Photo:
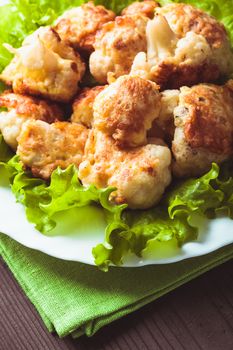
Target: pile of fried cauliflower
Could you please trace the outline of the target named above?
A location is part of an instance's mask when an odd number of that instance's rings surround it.
[[[30,169],[33,175],[47,180],[58,166],[64,169],[71,164],[75,164],[79,170],[79,177],[84,187],[92,183],[98,188],[112,186],[118,189],[111,194],[111,200],[116,203],[127,203],[130,208],[148,208],[158,203],[173,177],[189,177],[201,175],[211,167],[212,162],[220,163],[232,157],[233,153],[233,80],[227,80],[233,71],[233,55],[227,33],[223,25],[207,14],[189,5],[181,4],[170,4],[162,7],[153,0],[132,3],[118,16],[102,6],[96,6],[91,2],[65,12],[52,26],[41,27],[25,39],[20,48],[16,49],[5,43],[5,47],[15,56],[0,75],[0,79],[12,88],[0,95],[0,129],[6,143],[16,152],[26,169]],[[95,78],[96,86],[88,87],[87,75]]]

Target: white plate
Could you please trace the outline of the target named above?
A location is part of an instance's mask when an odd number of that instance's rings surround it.
[[[15,198],[3,176],[3,172],[0,170],[0,231],[27,247],[43,252],[51,256],[62,259],[75,261],[93,265],[92,248],[97,244],[103,241],[105,224],[103,213],[100,209],[92,207],[93,214],[91,222],[86,214],[86,208],[81,208],[72,210],[67,214],[59,215],[59,222],[55,230],[48,236],[43,235],[36,230],[27,220],[23,206],[15,202]],[[130,266],[135,267],[152,264],[162,264],[175,262],[189,258],[207,254],[233,242],[233,220],[226,218],[219,218],[211,221],[205,220],[202,222],[199,221],[200,233],[197,241],[184,244],[182,248],[177,248],[176,242],[162,243],[156,242],[153,248],[153,252],[149,253],[141,259],[136,258],[133,256],[128,256],[125,260],[124,266]]]

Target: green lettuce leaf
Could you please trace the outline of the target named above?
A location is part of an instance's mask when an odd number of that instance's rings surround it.
[[[65,170],[57,169],[52,175],[50,183],[32,177],[29,171],[25,171],[18,159],[5,143],[0,134],[0,165],[5,167],[8,173],[12,190],[16,196],[16,200],[24,205],[28,220],[33,223],[38,230],[45,234],[53,230],[56,225],[56,213],[94,204],[102,207],[105,213],[107,225],[103,242],[92,249],[96,265],[107,271],[109,264],[122,265],[125,256],[129,253],[135,254],[139,257],[147,253],[156,242],[164,243],[174,241],[181,246],[185,241],[197,239],[198,229],[193,224],[194,216],[207,217],[213,217],[220,212],[233,218],[233,171],[232,162],[228,162],[220,168],[214,163],[212,169],[202,177],[174,184],[167,191],[162,202],[156,207],[149,210],[139,211],[130,211],[124,206],[112,205],[108,197],[114,189],[110,188],[99,190],[93,186],[83,187],[78,179],[77,169],[72,165]],[[42,25],[49,25],[66,9],[83,4],[84,0],[9,0],[7,4],[0,6],[0,71],[8,64],[12,56],[1,44],[8,43],[15,47],[19,47],[25,37]],[[192,4],[204,10],[224,23],[229,32],[233,43],[233,7],[232,0],[188,0],[176,1],[161,0],[161,4],[172,2],[184,2]],[[121,1],[113,0],[96,0],[95,4],[102,4],[118,13],[126,6],[133,2],[133,0],[125,0]],[[4,89],[4,85],[0,85],[0,92]]]
[[[57,213],[67,211],[74,208],[83,207],[90,205],[94,203],[101,206],[105,210],[106,220],[109,223],[106,229],[106,232],[110,230],[110,227],[123,227],[123,222],[121,222],[121,214],[127,205],[113,205],[109,200],[109,195],[116,189],[111,187],[103,189],[98,189],[93,185],[86,187],[82,186],[78,178],[78,172],[75,166],[71,165],[64,170],[58,168],[53,172],[49,183],[41,179],[33,177],[29,171],[25,171],[20,161],[18,156],[14,154],[6,144],[1,134],[0,136],[0,166],[4,167],[8,173],[9,178],[12,191],[15,195],[17,202],[22,203],[25,207],[27,217],[29,222],[33,223],[40,232],[46,234],[56,227],[56,222],[54,217]]]
[[[191,179],[177,184],[168,190],[161,203],[157,207],[143,211],[127,210],[126,205],[114,205],[109,201],[109,197],[114,188],[98,189],[94,185],[83,187],[78,179],[78,170],[73,164],[64,170],[57,168],[52,174],[50,184],[43,180],[32,177],[31,172],[25,171],[17,155],[15,157],[0,135],[0,164],[4,166],[8,172],[12,190],[16,197],[16,200],[24,205],[28,220],[33,223],[40,232],[46,234],[55,228],[56,224],[55,215],[60,212],[90,205],[94,203],[101,206],[105,212],[107,224],[103,243],[93,248],[93,253],[96,265],[106,271],[110,264],[121,265],[126,254],[132,253],[140,257],[156,242],[166,242],[174,240],[180,245],[187,241],[196,239],[198,232],[197,228],[192,223],[193,216],[213,216],[221,210],[233,218],[233,170],[232,161],[224,164],[221,171],[217,165],[213,164],[212,169],[205,175],[197,179]]]
[[[227,162],[221,166],[221,172],[219,177],[214,185],[215,188],[217,188],[224,193],[224,199],[222,203],[222,206],[216,209],[217,214],[218,213],[227,212],[227,214],[232,220],[233,218],[233,177],[229,177],[229,174],[233,174],[233,162],[231,161],[232,162]]]
[[[206,174],[198,179],[192,179],[182,182],[173,189],[165,200],[167,204],[168,210],[169,215],[172,219],[180,216],[186,213],[188,216],[194,212],[198,212],[199,214],[206,215],[211,211],[217,209],[222,202],[224,198],[224,193],[217,187],[213,189],[213,182],[216,182],[220,174],[219,167],[214,163],[211,170]]]
[[[94,203],[100,205],[104,210],[106,215],[106,219],[109,223],[106,229],[107,231],[113,223],[117,224],[121,217],[121,212],[127,206],[123,205],[112,205],[109,200],[109,197],[114,188],[98,189],[93,185],[86,187],[82,186],[78,178],[77,168],[73,165],[64,170],[57,168],[52,174],[50,183],[40,179],[32,177],[31,173],[24,170],[22,165],[19,160],[18,156],[14,156],[7,162],[1,162],[0,164],[4,166],[8,172],[12,191],[15,195],[17,202],[22,203],[25,208],[28,221],[34,224],[37,230],[42,233],[46,234],[56,227],[56,221],[54,217],[57,213],[67,211],[74,208],[90,206]],[[1,142],[0,149],[5,146]]]
[[[0,133],[0,164],[4,164],[9,161],[12,157],[13,156],[13,152],[11,150],[6,144],[4,140],[2,135]]]
[[[161,203],[156,207],[149,210],[141,211],[127,211],[123,213],[122,219],[126,226],[122,231],[117,227],[107,232],[104,244],[100,244],[92,250],[95,258],[95,263],[103,269],[106,270],[109,264],[122,265],[124,256],[128,253],[133,253],[140,257],[153,245],[155,241],[162,242],[170,241],[175,239],[180,246],[186,241],[194,240],[197,238],[198,230],[192,223],[195,217],[213,217],[220,211],[224,211],[226,215],[232,217],[233,201],[233,170],[230,162],[223,166],[225,174],[223,176],[218,165],[213,164],[211,170],[202,177],[181,182],[174,187],[167,191]]]

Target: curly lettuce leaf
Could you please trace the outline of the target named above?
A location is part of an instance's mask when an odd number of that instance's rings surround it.
[[[156,207],[149,210],[139,211],[126,211],[123,215],[123,220],[126,224],[125,229],[120,231],[117,227],[106,235],[104,244],[100,244],[92,250],[95,258],[95,263],[103,269],[106,270],[109,264],[122,265],[124,256],[128,253],[133,253],[140,257],[144,254],[155,241],[162,242],[166,242],[175,239],[180,246],[186,241],[195,240],[198,234],[198,229],[192,225],[193,218],[198,216],[204,217],[215,216],[220,210],[224,210],[232,218],[233,200],[233,170],[229,165],[223,177],[218,165],[213,164],[211,170],[202,177],[181,182],[174,187],[167,191],[162,202]]]
[[[13,152],[11,150],[6,144],[4,140],[2,135],[0,133],[0,164],[4,164],[9,161],[12,157],[13,156]]]
[[[198,229],[192,225],[192,219],[196,214],[205,217],[212,217],[222,211],[233,219],[233,171],[231,163],[221,166],[221,171],[215,163],[207,174],[197,179],[193,179],[179,183],[169,189],[160,205],[149,210],[139,211],[126,210],[126,206],[112,205],[109,200],[109,195],[114,189],[110,188],[101,190],[97,189],[93,186],[83,187],[78,179],[77,170],[73,165],[64,170],[58,168],[53,174],[50,183],[32,177],[30,172],[25,172],[19,160],[6,145],[1,135],[0,138],[0,164],[6,168],[9,174],[11,186],[17,200],[25,206],[27,218],[43,233],[48,233],[56,226],[55,213],[96,203],[102,206],[105,212],[107,220],[104,242],[92,249],[96,264],[103,270],[107,270],[110,264],[121,265],[126,254],[131,253],[141,256],[156,242],[168,242],[174,240],[180,245],[189,240],[193,240],[197,237]],[[0,5],[0,71],[8,64],[12,56],[2,45],[5,41],[15,47],[19,47],[25,37],[42,25],[49,25],[66,9],[83,4],[84,0],[66,0],[62,1],[48,0],[10,0],[4,5]],[[161,4],[172,2],[186,2],[201,8],[224,23],[228,30],[233,43],[233,6],[231,0],[222,1],[218,0],[177,0],[173,1],[161,0]],[[133,2],[133,0],[114,1],[96,0],[95,4],[102,4],[118,13],[126,6]],[[2,84],[0,90],[5,89]]]
[[[194,212],[198,212],[199,214],[206,215],[211,211],[217,209],[224,199],[224,192],[217,188],[213,188],[213,182],[217,181],[220,174],[219,166],[213,163],[211,171],[206,174],[198,179],[192,179],[182,182],[171,191],[165,201],[167,205],[168,209],[169,217],[173,219],[185,214],[189,216]]]
[[[37,230],[42,233],[46,234],[56,227],[56,221],[54,217],[57,213],[67,211],[74,208],[90,206],[94,203],[99,205],[105,210],[106,220],[110,223],[105,230],[109,230],[109,227],[119,227],[124,224],[121,221],[121,214],[127,205],[113,205],[109,200],[110,193],[116,189],[111,187],[102,189],[98,189],[93,185],[86,187],[82,186],[78,178],[78,170],[73,164],[64,170],[58,168],[53,172],[49,183],[41,179],[33,177],[31,173],[25,170],[17,155],[15,155],[6,144],[1,134],[0,136],[0,166],[4,166],[8,174],[12,191],[15,195],[17,202],[23,204],[25,208],[28,221],[34,224]]]
[[[35,225],[36,229],[42,233],[46,234],[56,227],[56,221],[54,218],[55,214],[75,208],[88,206],[94,203],[99,204],[106,211],[106,216],[111,223],[110,225],[121,216],[121,212],[126,206],[111,205],[109,197],[114,188],[97,189],[94,185],[83,187],[78,178],[78,172],[75,166],[71,165],[64,170],[58,168],[53,172],[49,183],[41,179],[32,177],[31,173],[24,170],[22,165],[19,160],[18,156],[14,156],[4,165],[9,174],[12,191],[15,195],[18,202],[23,204],[25,208],[28,220]]]
[[[84,207],[94,203],[101,206],[104,210],[107,223],[104,242],[93,248],[93,253],[96,265],[106,271],[110,264],[121,265],[126,254],[132,253],[140,257],[156,242],[167,242],[175,239],[179,246],[186,241],[195,240],[199,231],[192,223],[192,218],[197,215],[203,217],[216,215],[219,211],[224,211],[228,216],[233,218],[233,169],[232,162],[225,163],[221,169],[214,163],[210,172],[201,177],[178,183],[167,191],[162,202],[157,207],[144,211],[127,210],[126,205],[114,205],[109,201],[109,197],[114,188],[98,189],[93,185],[85,187],[79,182],[77,169],[73,164],[64,170],[57,168],[52,174],[50,183],[33,177],[30,172],[25,171],[17,156],[12,156],[12,152],[0,135],[0,164],[4,165],[9,175],[12,190],[16,197],[16,200],[24,205],[28,220],[33,223],[40,232],[46,234],[55,228],[56,224],[55,215],[60,212],[64,212],[74,208]]]
[[[28,220],[33,223],[40,232],[47,233],[57,225],[52,216],[58,212],[67,210],[71,208],[85,206],[93,202],[100,203],[106,212],[108,220],[105,236],[105,242],[99,245],[93,249],[96,264],[103,270],[107,270],[110,263],[117,265],[122,264],[124,256],[129,252],[141,256],[154,241],[165,242],[174,239],[181,245],[184,241],[196,239],[197,233],[197,228],[193,227],[190,220],[195,213],[206,215],[211,209],[215,212],[227,210],[230,217],[232,217],[233,201],[233,171],[229,172],[223,176],[219,176],[219,168],[214,164],[210,172],[199,179],[190,180],[177,186],[175,190],[169,191],[160,206],[146,211],[128,211],[122,214],[126,206],[112,206],[108,199],[112,189],[97,190],[92,185],[88,188],[82,187],[77,178],[77,170],[73,165],[65,170],[57,169],[53,174],[49,185],[43,180],[32,178],[29,173],[25,173],[17,157],[13,157],[7,162],[3,163],[9,172],[13,190],[18,201],[24,204]],[[10,156],[5,145],[2,141],[1,154],[6,154],[2,159],[7,160]]]
[[[219,178],[217,179],[215,185],[214,183],[215,188],[219,188],[224,194],[224,199],[222,203],[222,206],[216,209],[217,214],[218,213],[223,213],[221,212],[227,213],[228,216],[232,219],[233,219],[233,177],[229,177],[229,174],[233,174],[233,162],[231,161],[232,162],[227,162],[221,166],[221,172]]]

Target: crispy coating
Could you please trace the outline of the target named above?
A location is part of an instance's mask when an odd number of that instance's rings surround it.
[[[52,124],[48,124],[42,121],[29,120],[23,125],[21,133],[18,139],[19,144],[17,149],[17,153],[25,166],[31,169],[33,175],[46,179],[50,177],[53,170],[55,170],[58,166],[64,169],[72,163],[78,167],[82,160],[85,145],[89,131],[84,126],[67,122],[56,122]]]
[[[128,15],[128,16],[141,14],[151,19],[154,17],[156,7],[159,7],[159,4],[156,2],[152,0],[143,0],[145,1],[138,2],[134,2],[123,10],[121,14],[122,15]]]
[[[64,116],[64,113],[60,106],[56,103],[30,96],[24,95],[16,94],[8,90],[0,95],[0,107],[6,107],[8,111],[14,110],[17,115],[21,116],[25,116],[29,118],[35,119],[39,119],[47,122],[48,123],[52,123],[55,121],[61,120]]]
[[[17,139],[21,131],[22,126],[28,119],[41,120],[50,123],[63,119],[64,115],[63,111],[57,104],[33,97],[12,93],[11,91],[7,91],[0,95],[0,107],[6,108],[6,111],[0,112],[0,129],[6,143],[14,149],[16,149],[18,144]]]
[[[215,19],[207,14],[189,5],[181,4],[173,4],[155,9],[156,17],[147,23],[147,39],[148,43],[147,56],[142,54],[136,57],[132,69],[132,74],[136,74],[152,80],[159,84],[162,89],[178,88],[185,85],[191,86],[200,82],[215,82],[221,77],[228,76],[233,70],[233,56],[230,45],[230,42],[224,26]]]
[[[67,102],[71,100],[78,90],[78,83],[81,79],[85,70],[85,65],[78,54],[64,42],[60,38],[56,32],[50,27],[41,27],[25,39],[20,49],[14,49],[8,46],[9,50],[16,54],[10,64],[5,68],[0,77],[0,79],[13,87],[14,92],[24,94],[28,94],[42,96],[56,101]]]
[[[97,87],[89,88],[85,88],[81,90],[79,95],[75,99],[72,108],[73,106],[73,112],[71,118],[71,122],[76,123],[80,123],[87,127],[87,128],[91,128],[92,127],[93,119],[93,106],[95,99],[100,92],[106,87],[104,86],[95,86]]]
[[[159,87],[154,83],[143,79],[139,77],[126,76],[122,76],[102,91],[95,100],[94,105],[94,127],[112,137],[116,144],[121,147],[136,147],[145,144],[147,141],[146,136],[147,132],[151,127],[153,120],[158,117],[161,106],[161,97],[159,91]]]
[[[90,70],[92,74],[99,83],[107,83],[108,74],[113,74],[116,78],[129,73],[134,59],[137,53],[141,51],[146,51],[147,44],[146,39],[146,25],[148,18],[144,16],[118,16],[115,20],[104,25],[101,30],[97,34],[94,46],[95,50],[90,57]]]
[[[108,10],[103,6],[95,6],[93,2],[89,2],[78,7],[73,8],[65,12],[56,22],[54,28],[60,36],[62,40],[64,40],[75,48],[89,54],[94,50],[93,46],[95,39],[96,32],[102,28],[103,24],[108,22],[114,20],[115,16],[114,12]]]
[[[112,195],[111,199],[118,204],[127,203],[130,208],[135,209],[143,209],[151,207],[159,201],[165,189],[169,184],[171,180],[171,170],[170,172],[171,156],[170,151],[168,147],[161,145],[160,141],[155,144],[150,144],[141,147],[125,150],[118,148],[111,138],[101,132],[92,130],[89,135],[85,150],[84,159],[79,168],[79,177],[84,185],[94,184],[99,188],[110,186],[118,188]]]
[[[205,84],[201,84],[191,88],[183,87],[179,97],[179,105],[174,109],[175,124],[176,128],[172,147],[173,155],[175,160],[173,169],[176,176],[187,176],[200,175],[205,172],[210,168],[212,162],[220,163],[233,155],[233,91],[226,86],[209,85]]]

